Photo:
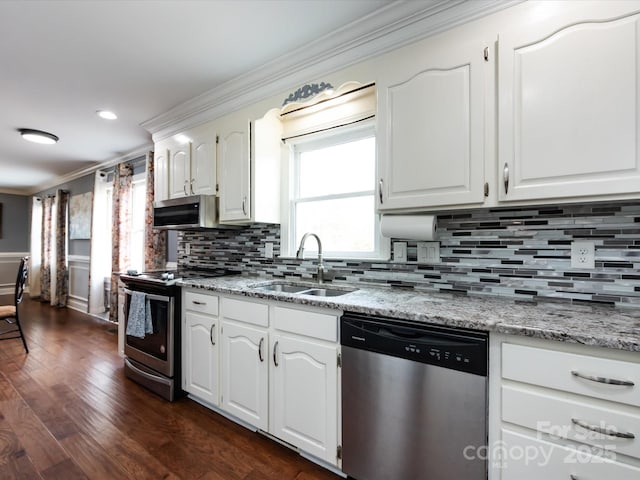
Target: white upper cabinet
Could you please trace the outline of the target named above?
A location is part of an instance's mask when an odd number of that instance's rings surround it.
[[[242,115],[233,115],[222,120],[222,126],[219,138],[220,170],[220,222],[229,222],[248,221],[251,215],[250,208],[251,204],[250,161],[250,133],[251,123],[249,119]]]
[[[169,198],[169,179],[169,155],[168,142],[164,141],[162,142],[157,142],[154,146],[154,201],[163,201]]]
[[[499,35],[499,113],[498,135],[499,147],[498,168],[499,200],[535,200],[589,197],[595,200],[599,196],[634,193],[640,191],[640,153],[638,149],[640,105],[640,38],[638,34],[640,16],[625,14],[632,8],[638,8],[638,2],[550,2],[531,6],[531,18],[522,17]]]
[[[193,195],[212,195],[216,193],[216,130],[212,124],[206,124],[173,137],[168,141],[169,149],[169,198],[178,198]]]
[[[253,222],[280,223],[281,147],[282,128],[278,116],[273,112],[252,121],[249,114],[242,112],[220,119],[219,155],[220,175],[220,223],[249,223]]]
[[[380,68],[378,85],[378,209],[383,211],[401,209],[429,208],[438,206],[482,203],[484,198],[485,59],[483,42],[444,36],[406,48],[386,57]]]

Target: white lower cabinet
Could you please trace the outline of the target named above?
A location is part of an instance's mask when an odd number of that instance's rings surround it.
[[[183,383],[182,388],[187,392],[212,405],[219,406],[219,340],[218,297],[202,293],[185,290],[183,295],[182,336]]]
[[[490,376],[490,480],[515,480],[541,479],[550,480],[580,480],[606,478],[621,480],[640,479],[640,360],[637,353],[496,334],[492,336],[490,360],[492,370]]]
[[[502,436],[505,451],[511,453],[508,458],[504,458],[502,480],[579,480],[596,479],[637,480],[640,476],[640,468],[615,461],[614,456],[606,457],[592,455],[585,449],[578,447],[560,445],[524,434],[503,429]]]
[[[221,375],[221,410],[260,430],[267,432],[322,461],[335,466],[339,464],[338,452],[339,440],[339,420],[338,313],[306,308],[290,308],[278,302],[254,301],[225,296],[221,298],[221,348],[220,353]]]
[[[221,406],[224,410],[238,418],[264,431],[268,431],[268,365],[266,357],[267,345],[267,329],[231,321],[225,319],[222,323],[222,355],[221,359],[222,371],[222,399]]]
[[[271,433],[276,436],[329,463],[336,464],[336,455],[338,444],[338,417],[337,364],[338,346],[324,342],[308,340],[293,335],[273,334],[271,341],[273,354],[271,384]]]

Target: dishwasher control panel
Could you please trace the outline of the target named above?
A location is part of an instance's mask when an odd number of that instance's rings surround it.
[[[345,313],[341,321],[341,345],[348,346],[460,371],[486,376],[488,365],[488,335],[483,332],[477,332],[460,329],[427,325],[420,325],[399,320]]]

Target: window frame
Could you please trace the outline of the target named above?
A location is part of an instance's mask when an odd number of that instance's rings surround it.
[[[298,138],[288,140],[288,159],[285,170],[286,188],[283,189],[287,196],[282,203],[284,207],[282,217],[281,258],[295,258],[298,246],[296,242],[296,205],[300,203],[313,202],[325,200],[334,200],[372,196],[374,203],[374,251],[365,253],[353,252],[323,251],[323,258],[333,260],[361,260],[388,261],[390,253],[390,240],[382,236],[380,226],[381,214],[375,210],[375,177],[370,189],[345,193],[322,195],[300,199],[299,192],[300,153],[307,151],[329,147],[360,140],[371,137],[376,138],[375,121],[369,120],[357,124],[339,127],[328,131],[305,135]],[[312,258],[317,249],[316,242],[310,242],[305,248]],[[374,157],[374,172],[376,167]]]

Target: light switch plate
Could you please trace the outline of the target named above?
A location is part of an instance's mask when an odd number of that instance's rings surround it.
[[[186,255],[190,255],[191,251],[190,243],[188,242],[186,242],[185,245],[185,253]]]
[[[264,257],[270,259],[272,259],[274,254],[273,253],[273,243],[267,242],[269,243],[265,243],[264,253]]]
[[[440,262],[440,255],[439,242],[417,242],[417,262],[424,264],[434,264]]]
[[[407,242],[393,242],[393,262],[400,263],[407,263]]]

